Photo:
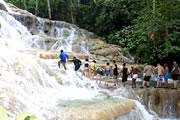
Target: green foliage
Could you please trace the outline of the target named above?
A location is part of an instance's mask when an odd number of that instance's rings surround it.
[[[5,109],[3,108],[5,107],[0,106],[0,120],[10,120]]]
[[[26,113],[20,113],[16,118],[16,120],[39,120],[34,116],[32,116]],[[5,108],[0,105],[0,120],[10,120],[10,118],[9,118],[5,109]]]

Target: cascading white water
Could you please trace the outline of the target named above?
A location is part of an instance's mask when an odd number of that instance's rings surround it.
[[[17,114],[22,111],[36,115],[40,120],[62,120],[67,118],[67,114],[64,114],[63,112],[66,106],[70,106],[73,102],[80,101],[80,105],[88,105],[86,101],[90,101],[89,105],[96,105],[103,104],[97,108],[94,106],[89,108],[90,110],[97,109],[102,114],[101,107],[105,112],[114,111],[117,115],[115,107],[117,105],[128,106],[128,104],[122,103],[128,101],[132,107],[135,102],[136,106],[134,109],[130,107],[127,111],[132,110],[128,115],[122,116],[123,119],[127,119],[131,116],[136,116],[133,120],[137,120],[145,118],[148,116],[149,120],[155,119],[145,109],[139,102],[122,97],[122,94],[118,90],[114,93],[100,88],[96,85],[94,81],[91,81],[85,77],[82,81],[75,73],[70,65],[68,66],[68,70],[64,71],[59,69],[56,64],[58,60],[44,60],[40,59],[35,56],[27,54],[16,50],[32,49],[36,48],[41,49],[39,46],[40,36],[32,36],[30,32],[21,24],[10,15],[6,12],[0,10],[0,22],[1,26],[0,31],[0,45],[1,43],[0,54],[0,96],[5,98],[1,102],[7,109],[9,116],[14,119]],[[66,50],[71,50],[72,44],[74,38],[76,40],[77,34],[75,29],[71,28],[71,32],[67,29],[62,29],[52,26],[50,35],[59,39],[63,38],[67,40],[67,44],[71,45],[71,46],[66,46]],[[42,20],[39,25],[40,34],[45,35],[43,29],[44,25]],[[104,100],[105,98],[107,99],[112,98],[117,99],[122,102],[116,104],[110,101]],[[57,43],[53,45],[52,49],[61,49],[56,46]],[[66,32],[72,34],[69,36],[65,36]],[[119,90],[126,91],[126,88],[120,88]],[[79,109],[76,105],[75,108]],[[105,91],[108,94],[104,94]],[[115,116],[111,116],[112,119]],[[70,102],[68,104],[65,102]],[[96,115],[93,116],[96,118]],[[62,105],[62,101],[64,102]],[[57,83],[60,82],[61,84]]]

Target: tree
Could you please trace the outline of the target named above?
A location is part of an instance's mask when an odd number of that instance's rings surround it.
[[[38,13],[38,2],[40,1],[36,0],[36,5],[35,14],[37,17]]]
[[[50,2],[51,1],[47,0],[48,9],[49,19],[51,19],[51,11]]]

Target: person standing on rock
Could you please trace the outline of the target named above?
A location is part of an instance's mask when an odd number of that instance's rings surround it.
[[[60,69],[60,64],[62,64],[63,65],[65,70],[66,70],[66,59],[68,59],[68,55],[67,54],[62,51],[64,50],[59,51],[61,52],[59,56],[60,60],[59,62],[58,60],[58,65]]]
[[[138,77],[138,69],[133,66],[131,66],[131,70],[130,74],[132,74],[132,88],[136,88],[136,80]]]
[[[98,78],[99,80],[99,86],[101,83],[103,74],[103,70],[102,67],[98,67],[97,70],[98,71],[97,74],[96,79],[96,83],[98,83]]]
[[[114,85],[115,87],[117,83],[118,86],[118,79],[117,81],[118,75],[118,68],[115,60],[113,60],[113,69],[112,67],[113,73],[114,81]]]
[[[164,76],[165,84],[165,88],[168,88],[168,83],[169,75],[169,71],[168,64],[165,63],[164,66]]]
[[[96,61],[94,59],[93,62],[92,61],[89,65],[89,77],[92,81],[94,78],[94,73],[96,69]]]
[[[82,72],[82,77],[83,79],[83,75],[87,74],[89,79],[89,61],[90,60],[86,59],[85,58],[84,69]]]
[[[123,87],[125,87],[126,83],[125,82],[127,81],[128,75],[128,68],[126,68],[126,62],[125,64],[124,62],[123,67],[120,72],[120,75],[122,72],[122,79]]]
[[[177,89],[177,84],[178,74],[180,73],[179,68],[179,67],[176,61],[173,61],[173,65],[174,63],[173,68],[171,71],[172,72],[173,84],[173,88],[171,89]]]
[[[108,86],[108,81],[109,83],[111,69],[109,65],[109,64],[108,62],[105,68],[105,86]]]
[[[79,69],[81,65],[81,61],[75,57],[73,57],[73,61],[75,68],[76,73]]]
[[[163,80],[163,78],[164,68],[159,64],[161,63],[158,63],[156,68],[155,69],[157,70],[158,74],[157,80],[157,84],[155,88],[161,88],[161,84]]]
[[[144,81],[143,82],[141,88],[144,88],[146,82],[147,82],[147,86],[145,87],[149,88],[149,81],[151,77],[151,75],[153,71],[153,67],[147,64],[145,64],[144,67],[144,69],[142,73],[145,73]]]

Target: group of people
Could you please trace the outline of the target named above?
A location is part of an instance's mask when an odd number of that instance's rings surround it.
[[[164,78],[165,82],[165,88],[168,88],[168,84],[169,74],[170,71],[167,64],[164,64],[164,68],[159,62],[157,65],[157,67],[154,67],[150,65],[146,64],[144,65],[144,69],[142,72],[138,69],[132,65],[130,70],[126,67],[126,63],[124,63],[122,69],[119,70],[115,60],[114,59],[112,63],[113,65],[111,68],[109,61],[104,68],[102,67],[97,67],[96,62],[94,59],[91,63],[87,58],[83,64],[83,66],[81,61],[75,57],[72,58],[74,59],[70,61],[74,63],[76,73],[80,68],[82,64],[83,68],[82,73],[81,79],[85,75],[92,80],[94,79],[95,73],[97,73],[96,78],[96,82],[100,84],[101,84],[103,74],[104,76],[105,74],[105,81],[104,79],[105,85],[106,86],[107,86],[111,76],[111,72],[113,74],[113,78],[114,86],[118,85],[118,75],[122,75],[122,85],[125,86],[129,75],[131,75],[132,81],[132,88],[136,88],[136,79],[138,78],[138,74],[140,74],[140,73],[144,74],[143,78],[143,82],[141,88],[144,88],[146,83],[146,87],[149,88],[149,83],[152,73],[152,72],[156,71],[158,75],[157,78],[157,85],[154,87],[159,89]],[[171,69],[173,81],[173,89],[177,89],[177,83],[178,75],[180,74],[180,70],[178,65],[175,60],[173,63],[173,65],[174,63],[172,71]],[[59,56],[60,57],[60,61],[58,63],[59,68],[61,63],[63,65],[65,70],[66,70],[66,59],[68,59],[68,55],[63,52],[63,50],[61,50],[61,52]]]
[[[173,65],[172,70],[170,71],[168,67],[168,64],[166,63],[165,62],[164,67],[159,63],[158,62],[157,67],[153,67],[149,65],[145,64],[145,66],[143,72],[144,74],[145,72],[145,75],[143,83],[141,87],[142,88],[146,87],[145,86],[145,82],[146,84],[147,89],[149,86],[149,81],[151,77],[153,71],[157,71],[157,83],[155,87],[155,88],[159,88],[163,87],[161,85],[163,81],[164,78],[165,84],[164,88],[168,88],[168,80],[170,76],[169,74],[170,72],[172,73],[173,84],[173,88],[171,89],[177,89],[177,83],[178,77],[180,74],[180,69],[176,61],[173,61]]]

